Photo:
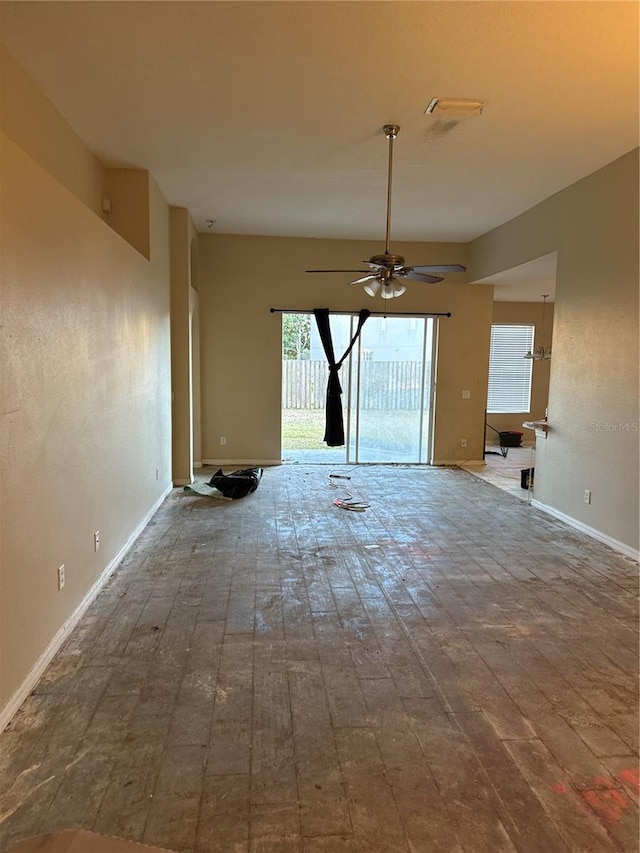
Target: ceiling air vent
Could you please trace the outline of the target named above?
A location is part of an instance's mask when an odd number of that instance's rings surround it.
[[[428,115],[467,116],[481,115],[486,102],[482,100],[468,99],[444,98],[434,98],[429,104],[425,111]]]

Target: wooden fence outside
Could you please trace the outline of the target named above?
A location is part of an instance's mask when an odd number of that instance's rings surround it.
[[[419,410],[421,402],[422,361],[387,361],[371,362],[363,361],[361,365],[360,388],[361,409],[370,410]],[[282,365],[283,384],[282,389],[282,404],[284,409],[324,409],[328,374],[328,367],[326,361],[296,360],[283,360]],[[346,374],[340,379],[345,390],[347,380]],[[345,364],[343,371],[348,368]]]

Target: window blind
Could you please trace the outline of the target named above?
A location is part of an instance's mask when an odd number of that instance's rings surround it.
[[[528,413],[530,408],[532,369],[532,360],[524,358],[525,354],[533,348],[534,325],[502,325],[492,325],[491,337],[487,409],[488,413]]]

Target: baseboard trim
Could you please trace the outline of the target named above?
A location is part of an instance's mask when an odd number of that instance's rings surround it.
[[[434,460],[430,463],[432,466],[451,467],[458,467],[460,468],[468,466],[482,466],[486,465],[485,460],[470,460],[453,459],[449,460]]]
[[[222,467],[238,466],[249,467],[264,466],[266,467],[279,466],[283,463],[281,459],[264,459],[260,460],[252,459],[202,459],[202,465]]]
[[[0,712],[0,733],[4,730],[29,694],[35,686],[51,661],[62,645],[70,631],[74,628],[106,582],[114,570],[134,544],[155,513],[172,490],[172,486],[169,486],[145,516],[129,537],[121,549],[103,571],[95,583],[91,587],[71,616],[66,620],[51,640],[30,671],[22,684],[14,693]]]
[[[640,551],[639,551],[612,537],[546,504],[534,498],[531,502],[531,506],[544,512],[585,534],[607,545],[616,551],[636,561],[640,560]]]

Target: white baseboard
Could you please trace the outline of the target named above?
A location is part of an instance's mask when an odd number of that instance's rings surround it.
[[[202,459],[202,465],[222,467],[241,466],[244,468],[262,466],[266,467],[279,466],[283,463],[281,459],[264,459],[260,460],[252,459],[224,459],[220,460],[212,459]]]
[[[430,463],[432,466],[451,467],[482,466],[486,465],[485,460],[470,460],[452,459],[450,460],[434,460]]]
[[[640,551],[639,551],[576,519],[554,508],[539,501],[534,498],[531,502],[532,506],[561,521],[583,533],[607,545],[616,551],[636,561],[640,560]]]
[[[171,491],[173,487],[169,486],[132,533],[124,545],[103,571],[98,579],[91,587],[76,609],[60,628],[40,656],[20,687],[15,692],[4,707],[0,711],[0,732],[3,731],[37,683],[51,661],[66,639],[68,634],[77,624],[89,606],[93,601],[111,574],[130,549],[158,509]]]

